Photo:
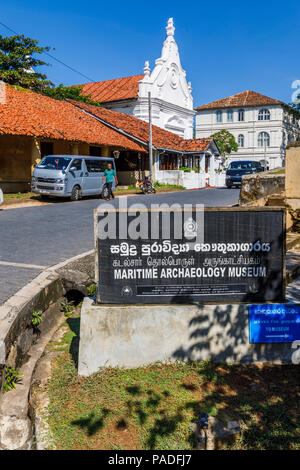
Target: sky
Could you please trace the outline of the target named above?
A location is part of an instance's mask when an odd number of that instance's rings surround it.
[[[299,53],[300,37],[300,2],[292,0],[283,2],[263,0],[250,2],[217,0],[204,2],[191,0],[187,2],[174,0],[130,1],[81,1],[71,0],[44,2],[15,0],[10,5],[0,0],[0,21],[19,33],[39,40],[40,45],[53,47],[51,54],[91,79],[86,79],[48,57],[44,58],[52,67],[43,67],[43,72],[56,84],[69,85],[115,78],[143,73],[144,61],[149,60],[152,69],[155,59],[160,57],[162,45],[166,35],[165,28],[168,18],[173,17],[176,30],[175,37],[179,50],[182,65],[193,88],[194,106],[202,104],[247,90],[253,90],[284,101],[288,103],[292,102],[293,82],[300,79]],[[0,34],[5,36],[13,34],[0,25]]]

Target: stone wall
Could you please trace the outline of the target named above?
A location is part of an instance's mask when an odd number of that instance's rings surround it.
[[[75,257],[69,260],[44,271],[3,304],[0,308],[0,392],[3,381],[3,373],[7,364],[16,367],[21,366],[27,358],[26,355],[29,349],[35,341],[35,335],[32,326],[32,313],[35,311],[45,312],[67,292],[73,290],[78,290],[84,295],[88,295],[87,286],[94,281],[94,251]],[[43,313],[43,325],[47,325],[47,320]]]
[[[267,198],[270,194],[282,194],[285,190],[285,174],[274,174],[271,172],[263,172],[265,173],[254,174],[243,176],[240,194],[239,205],[255,205],[256,202],[261,200],[263,205],[265,205],[263,200]]]
[[[286,157],[286,185],[285,189],[286,195],[286,203],[288,211],[288,216],[287,220],[288,228],[291,228],[291,230],[296,232],[300,232],[300,142],[295,142],[288,147]]]
[[[226,305],[222,304],[216,305],[207,304],[191,305],[93,305],[92,299],[85,298],[82,306],[81,317],[78,374],[84,376],[89,375],[104,367],[137,367],[157,362],[194,361],[210,360],[214,362],[260,362],[291,363],[293,350],[290,344],[249,344],[249,335],[248,305],[244,304]]]

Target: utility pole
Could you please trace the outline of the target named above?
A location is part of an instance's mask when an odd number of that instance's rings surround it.
[[[149,121],[149,165],[150,179],[152,183],[154,183],[152,179],[153,155],[152,136],[152,115],[151,96],[151,92],[148,92],[148,101]]]
[[[265,167],[269,166],[267,161],[266,152],[266,137],[264,134],[264,157]],[[270,168],[265,168],[268,169]]]

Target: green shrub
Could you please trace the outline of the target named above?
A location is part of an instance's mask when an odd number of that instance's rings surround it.
[[[183,167],[185,166],[181,167],[178,169],[186,173],[190,173],[191,172],[191,168],[189,167]]]
[[[42,312],[40,311],[36,311],[32,313],[32,326],[35,328],[37,328],[43,320],[41,316]]]
[[[5,377],[3,387],[6,392],[15,389],[17,384],[20,382],[20,378],[24,375],[20,373],[18,369],[10,366],[7,366],[5,370]]]
[[[89,285],[87,289],[90,296],[95,297],[96,295],[96,284],[94,283],[90,285],[90,287]]]
[[[61,309],[67,319],[72,314],[75,308],[74,301],[69,301],[66,299],[62,301],[61,302]]]

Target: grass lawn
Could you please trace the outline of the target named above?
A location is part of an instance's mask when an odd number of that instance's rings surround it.
[[[270,175],[285,175],[285,168],[281,168],[283,169],[279,169],[272,171],[269,172]]]
[[[201,410],[222,420],[231,419],[240,419],[242,430],[241,438],[233,445],[234,449],[300,449],[300,412],[299,407],[300,385],[300,367],[296,366],[215,365],[209,362],[165,365],[159,364],[129,370],[110,368],[86,378],[78,377],[76,367],[78,351],[79,317],[70,317],[67,321],[69,329],[60,342],[51,344],[51,349],[59,351],[52,368],[52,377],[48,385],[48,392],[50,400],[47,419],[49,424],[51,440],[55,449],[172,449],[191,449],[196,446],[189,425]]]

